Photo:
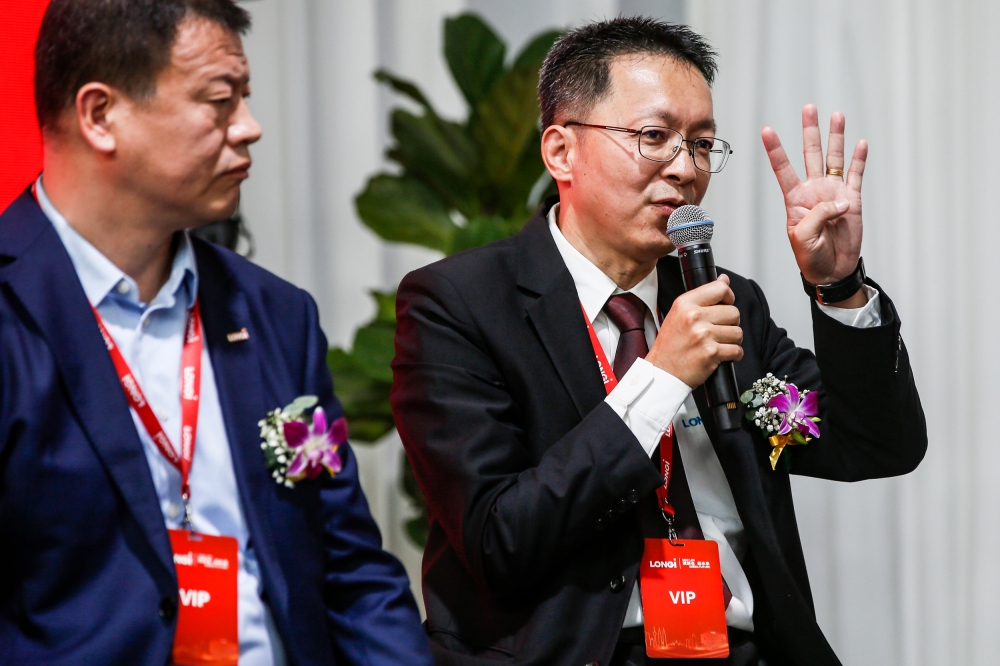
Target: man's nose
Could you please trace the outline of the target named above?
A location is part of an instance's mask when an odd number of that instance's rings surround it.
[[[697,171],[694,164],[693,149],[689,146],[685,144],[681,144],[676,156],[669,162],[663,164],[660,172],[663,177],[683,183],[689,182],[695,179],[697,175]]]
[[[245,99],[242,99],[229,127],[228,136],[230,143],[234,145],[244,144],[248,145],[254,143],[260,139],[262,134],[262,128],[253,116],[248,107]]]

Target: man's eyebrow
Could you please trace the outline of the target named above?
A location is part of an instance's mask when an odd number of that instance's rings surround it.
[[[709,119],[705,119],[693,125],[693,128],[700,130],[705,129],[709,130],[714,134],[717,130],[717,124],[713,117]],[[667,127],[673,127],[676,122],[676,118],[665,112],[661,112],[656,114],[664,122]]]
[[[241,75],[234,75],[226,73],[222,73],[213,76],[209,78],[209,82],[223,81],[229,84],[234,88],[237,88],[243,86],[248,85],[250,79],[249,74]]]

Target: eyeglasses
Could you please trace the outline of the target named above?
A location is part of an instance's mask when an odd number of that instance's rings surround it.
[[[678,131],[666,127],[654,126],[645,126],[640,129],[634,129],[611,126],[588,124],[575,121],[564,122],[565,127],[576,126],[622,132],[638,136],[639,154],[649,160],[659,162],[669,162],[675,158],[685,143],[696,168],[707,173],[717,173],[721,171],[733,152],[729,143],[715,137],[708,136],[686,141]]]

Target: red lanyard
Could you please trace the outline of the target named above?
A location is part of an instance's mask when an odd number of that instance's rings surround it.
[[[671,422],[667,428],[659,443],[661,467],[661,473],[664,479],[664,483],[656,489],[658,503],[665,516],[673,517],[675,512],[668,500],[668,493],[672,470],[673,436],[673,427]],[[586,312],[581,304],[589,335],[607,395],[611,393],[618,383],[613,371],[613,366],[609,362]]]
[[[101,317],[96,308],[92,308],[104,341],[111,356],[129,404],[136,411],[152,440],[164,458],[178,470],[181,476],[181,493],[185,506],[185,522],[190,528],[190,490],[189,479],[196,439],[201,376],[201,363],[203,340],[199,305],[196,301],[190,312],[186,325],[182,356],[181,379],[181,405],[182,409],[181,430],[182,444],[180,454],[176,452],[160,422],[146,398],[120,350],[107,330]]]

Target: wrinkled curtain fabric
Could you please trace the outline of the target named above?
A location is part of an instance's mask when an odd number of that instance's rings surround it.
[[[719,262],[758,280],[768,297],[774,319],[801,345],[811,346],[808,312],[785,234],[781,195],[760,144],[760,130],[766,123],[776,128],[801,176],[800,108],[809,101],[819,105],[821,119],[837,109],[846,113],[848,145],[863,137],[871,144],[863,191],[865,228],[863,253],[869,272],[896,300],[927,419],[930,446],[921,467],[908,477],[849,485],[793,478],[797,512],[820,623],[845,664],[921,665],[994,663],[1000,649],[997,554],[1000,550],[999,485],[1000,448],[995,445],[998,356],[992,343],[1000,318],[1000,308],[989,287],[1000,247],[994,200],[999,175],[1000,46],[992,36],[1000,26],[1000,6],[963,0],[947,3],[929,1],[843,2],[752,0],[737,3],[707,0],[688,4],[688,20],[719,49],[721,70],[714,89],[719,135],[734,143],[734,158],[714,181],[704,205],[718,223],[713,245]]]

